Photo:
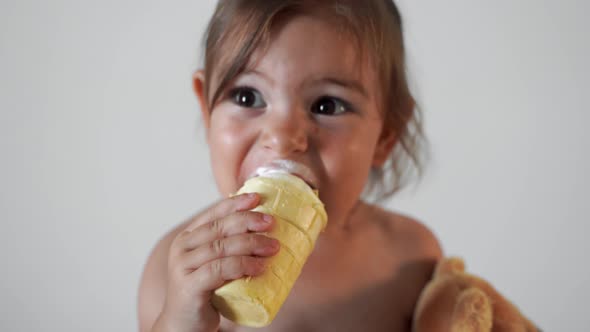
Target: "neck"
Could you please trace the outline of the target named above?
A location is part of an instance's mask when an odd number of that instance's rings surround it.
[[[334,216],[329,216],[327,225],[325,230],[321,233],[321,237],[327,238],[331,238],[347,236],[354,231],[355,228],[365,221],[366,221],[364,216],[367,205],[362,200],[358,200],[352,208],[346,213],[342,217]]]

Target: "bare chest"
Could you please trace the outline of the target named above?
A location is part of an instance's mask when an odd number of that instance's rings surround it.
[[[396,253],[391,246],[374,240],[370,246],[365,242],[356,244],[354,241],[342,247],[326,245],[313,253],[310,257],[286,301],[272,324],[264,328],[256,329],[238,326],[222,318],[221,332],[274,331],[288,332],[293,331],[303,332],[358,331],[409,331],[411,327],[411,314],[418,295],[414,289],[421,289],[421,285],[411,286],[421,281],[415,277],[416,267],[409,269]]]

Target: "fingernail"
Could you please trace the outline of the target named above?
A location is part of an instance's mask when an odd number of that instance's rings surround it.
[[[248,199],[254,199],[257,195],[257,193],[249,193],[246,195]]]
[[[272,222],[274,218],[270,215],[264,214],[263,217],[264,222],[268,224],[272,223]]]
[[[279,248],[280,244],[279,240],[273,238],[270,245],[271,248],[275,249]]]
[[[252,203],[254,202],[257,195],[256,193],[248,193],[239,196],[239,201],[238,201],[240,205],[239,209],[249,209],[253,207]]]

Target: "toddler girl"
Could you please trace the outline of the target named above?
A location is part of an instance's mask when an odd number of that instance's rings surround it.
[[[401,17],[392,0],[221,0],[210,22],[206,36],[204,69],[194,73],[194,89],[200,103],[216,183],[222,197],[230,197],[260,167],[282,164],[318,191],[328,215],[328,224],[286,301],[274,321],[265,328],[254,329],[238,326],[220,316],[210,303],[212,292],[228,281],[245,276],[256,276],[263,272],[267,259],[280,251],[280,243],[262,234],[272,228],[275,221],[271,216],[249,211],[260,203],[260,196],[253,194],[224,198],[175,228],[159,241],[148,261],[141,284],[139,304],[140,326],[142,331],[390,331],[410,331],[413,312],[418,296],[430,277],[441,252],[438,241],[426,227],[412,218],[382,209],[361,199],[367,192],[380,199],[390,196],[402,186],[411,165],[420,168],[418,146],[421,139],[419,117],[406,79]]]

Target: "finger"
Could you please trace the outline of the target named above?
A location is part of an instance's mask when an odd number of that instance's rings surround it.
[[[214,260],[226,257],[235,256],[253,255],[260,256],[268,256],[276,254],[279,250],[280,244],[278,240],[264,235],[253,233],[248,233],[215,240],[184,254],[182,264],[189,273],[197,269],[201,266]]]
[[[184,230],[189,232],[195,229],[201,225],[224,217],[234,212],[250,210],[257,206],[260,201],[260,196],[256,193],[249,193],[238,195],[222,200],[194,218],[196,219],[188,225]]]
[[[217,219],[205,224],[201,225],[192,231],[183,233],[178,240],[178,245],[186,251],[195,249],[200,246],[222,238],[248,232],[248,231],[259,232],[269,231],[272,227],[274,219],[272,216],[257,212],[245,211],[231,214],[221,219]]]
[[[191,284],[195,285],[197,293],[207,293],[220,287],[226,282],[246,276],[256,276],[262,274],[265,269],[265,263],[264,258],[248,256],[231,256],[212,261],[202,266],[189,275],[191,279]]]

